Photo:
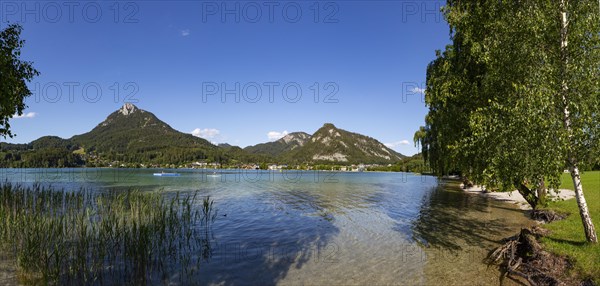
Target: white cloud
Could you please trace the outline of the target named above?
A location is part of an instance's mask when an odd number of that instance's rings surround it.
[[[185,29],[180,31],[181,35],[181,36],[185,37],[190,35],[190,31],[189,29]]]
[[[420,94],[424,94],[425,93],[425,89],[417,87],[414,88],[410,90],[410,91],[414,93]]]
[[[33,118],[38,114],[35,112],[30,112],[20,115],[16,115],[16,113],[13,117],[14,119],[23,118]]]
[[[271,131],[267,133],[267,136],[271,142],[272,141],[277,140],[285,136],[289,133],[287,130],[285,130],[281,132],[275,131]]]
[[[403,145],[408,145],[411,143],[407,140],[400,140],[402,141],[398,141],[390,143],[385,143],[384,145],[389,148],[396,148]]]
[[[194,136],[206,139],[211,139],[215,137],[220,134],[220,131],[217,129],[211,128],[199,129],[201,128],[196,128],[190,133]]]

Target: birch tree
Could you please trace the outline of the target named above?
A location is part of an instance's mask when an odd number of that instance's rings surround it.
[[[451,30],[452,43],[428,66],[426,102],[430,110],[426,120],[425,133],[415,137],[420,143],[432,166],[438,166],[437,171],[441,173],[452,167],[469,176],[477,183],[504,190],[517,189],[533,208],[545,204],[546,189],[559,187],[561,173],[566,167],[571,174],[586,237],[589,242],[597,242],[595,230],[587,208],[579,173],[580,164],[598,156],[600,133],[600,94],[599,89],[600,33],[597,1],[449,1],[444,11]]]

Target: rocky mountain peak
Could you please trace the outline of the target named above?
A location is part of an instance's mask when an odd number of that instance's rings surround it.
[[[288,144],[295,141],[296,142],[300,145],[303,145],[307,140],[311,136],[303,132],[294,132],[285,136],[280,139],[282,141],[286,144]]]
[[[127,116],[133,113],[139,109],[133,104],[129,103],[125,103],[119,111],[122,114],[126,116]]]

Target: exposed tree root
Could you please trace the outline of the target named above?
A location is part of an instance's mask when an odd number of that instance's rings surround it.
[[[567,217],[567,215],[550,210],[535,210],[531,211],[531,218],[535,220],[540,221],[547,223],[549,223],[555,221],[561,220]]]
[[[547,231],[538,227],[534,227],[530,229],[522,229],[518,235],[506,239],[504,244],[493,251],[488,257],[488,264],[499,264],[507,277],[518,280],[523,279],[531,285],[577,285],[581,283],[567,276],[566,272],[572,266],[566,258],[557,256],[544,251],[538,241],[540,237],[546,235]]]

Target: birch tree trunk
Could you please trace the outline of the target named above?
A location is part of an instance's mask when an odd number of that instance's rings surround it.
[[[568,135],[569,140],[572,141],[573,134],[570,117],[568,95],[568,85],[566,79],[566,73],[568,62],[568,54],[567,50],[568,44],[567,34],[568,36],[567,0],[560,0],[561,25],[561,29],[560,33],[561,37],[561,58],[562,64],[561,68],[562,84],[561,90],[564,109],[563,110],[563,123]],[[578,161],[572,151],[569,151],[568,158],[568,165],[574,186],[578,206],[583,225],[586,238],[588,242],[597,243],[598,240],[594,225],[591,219],[583,191],[578,165]]]

